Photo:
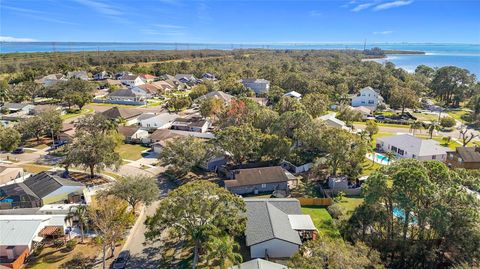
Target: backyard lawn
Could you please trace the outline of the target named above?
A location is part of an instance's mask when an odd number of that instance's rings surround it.
[[[303,214],[307,214],[310,215],[314,224],[318,230],[320,236],[327,236],[331,238],[339,238],[340,234],[338,230],[334,227],[333,220],[327,210],[325,206],[302,206],[301,210]]]
[[[39,173],[45,171],[47,171],[53,168],[54,167],[49,166],[33,164],[20,164],[19,166],[23,168],[26,172],[31,173],[35,173],[33,174]]]
[[[361,176],[367,176],[369,175],[383,166],[366,158],[362,164],[363,168]]]
[[[125,144],[121,144],[123,145],[117,146],[116,151],[120,154],[120,158],[134,161],[140,159],[142,156],[142,152],[149,149],[148,147],[145,147],[141,145]]]
[[[99,247],[92,243],[87,243],[85,244],[78,244],[73,251],[69,252],[65,252],[63,248],[57,248],[47,247],[43,249],[39,256],[32,259],[33,260],[24,267],[28,268],[39,269],[62,268],[62,264],[73,259],[76,256],[80,254],[84,257],[80,262],[84,263],[87,267],[86,263],[90,261],[90,259],[95,258],[100,252]],[[65,268],[73,268],[68,266]]]
[[[341,208],[344,215],[349,217],[358,206],[362,204],[364,200],[363,197],[343,197],[341,201],[337,203]]]
[[[82,110],[76,110],[72,112],[67,113],[61,116],[61,119],[64,120],[79,116],[87,114],[92,113],[95,111],[92,109],[83,108]]]

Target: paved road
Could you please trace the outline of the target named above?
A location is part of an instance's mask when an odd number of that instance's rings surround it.
[[[161,245],[159,242],[153,243],[149,242],[145,244],[145,238],[144,234],[146,230],[144,223],[146,217],[154,215],[158,207],[159,201],[158,201],[145,208],[145,212],[140,219],[141,223],[132,233],[131,240],[123,247],[131,252],[131,258],[126,268],[158,268],[161,261],[160,251]],[[171,182],[165,179],[159,179],[159,186],[161,193],[159,198],[165,197],[174,186]]]

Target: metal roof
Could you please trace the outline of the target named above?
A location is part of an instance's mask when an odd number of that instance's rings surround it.
[[[29,245],[33,239],[36,235],[43,220],[0,220],[0,245],[12,246],[21,245]]]

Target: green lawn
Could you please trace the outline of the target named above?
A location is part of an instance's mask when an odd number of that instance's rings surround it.
[[[339,238],[340,234],[338,230],[334,227],[333,220],[327,210],[325,206],[302,206],[301,210],[303,214],[307,214],[310,215],[314,224],[318,230],[320,236],[326,236],[332,238]]]
[[[377,126],[383,127],[387,127],[404,128],[410,128],[410,126],[409,125],[399,124],[394,124],[378,122],[377,120]],[[366,125],[366,122],[353,122],[353,124],[364,125]]]
[[[463,116],[470,113],[469,111],[463,110],[451,110],[453,111],[449,111],[446,113],[455,119],[461,121],[463,123],[465,123],[465,120],[462,119],[462,115]]]
[[[142,157],[141,152],[150,148],[146,147],[145,147],[141,145],[123,144],[119,146],[117,146],[116,151],[120,154],[120,158],[134,161],[139,159]]]
[[[77,110],[70,112],[67,113],[61,116],[61,119],[64,120],[79,116],[87,114],[92,113],[95,111],[92,109],[83,108],[82,110]]]
[[[54,167],[49,166],[33,164],[20,164],[19,166],[23,168],[26,172],[31,173],[39,173],[45,171],[47,171],[53,168]]]
[[[379,168],[383,166],[379,164],[374,162],[373,161],[366,158],[362,164],[363,168],[361,176],[367,176],[371,174],[373,172],[379,169]]]
[[[422,113],[412,113],[412,115],[416,117],[418,121],[430,121],[437,120],[438,122],[438,114]]]
[[[362,204],[364,200],[363,197],[344,197],[341,202],[337,203],[340,206],[345,217],[349,218],[355,209]]]

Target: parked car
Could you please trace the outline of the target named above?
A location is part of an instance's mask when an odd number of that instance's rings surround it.
[[[377,115],[379,116],[375,116],[375,119],[380,120],[385,120],[385,116],[381,115]]]
[[[130,258],[130,252],[127,250],[121,252],[120,253],[112,265],[112,268],[115,269],[122,269],[126,268],[126,265],[128,261]]]
[[[21,154],[25,152],[23,147],[19,147],[17,148],[11,152],[14,154]]]

